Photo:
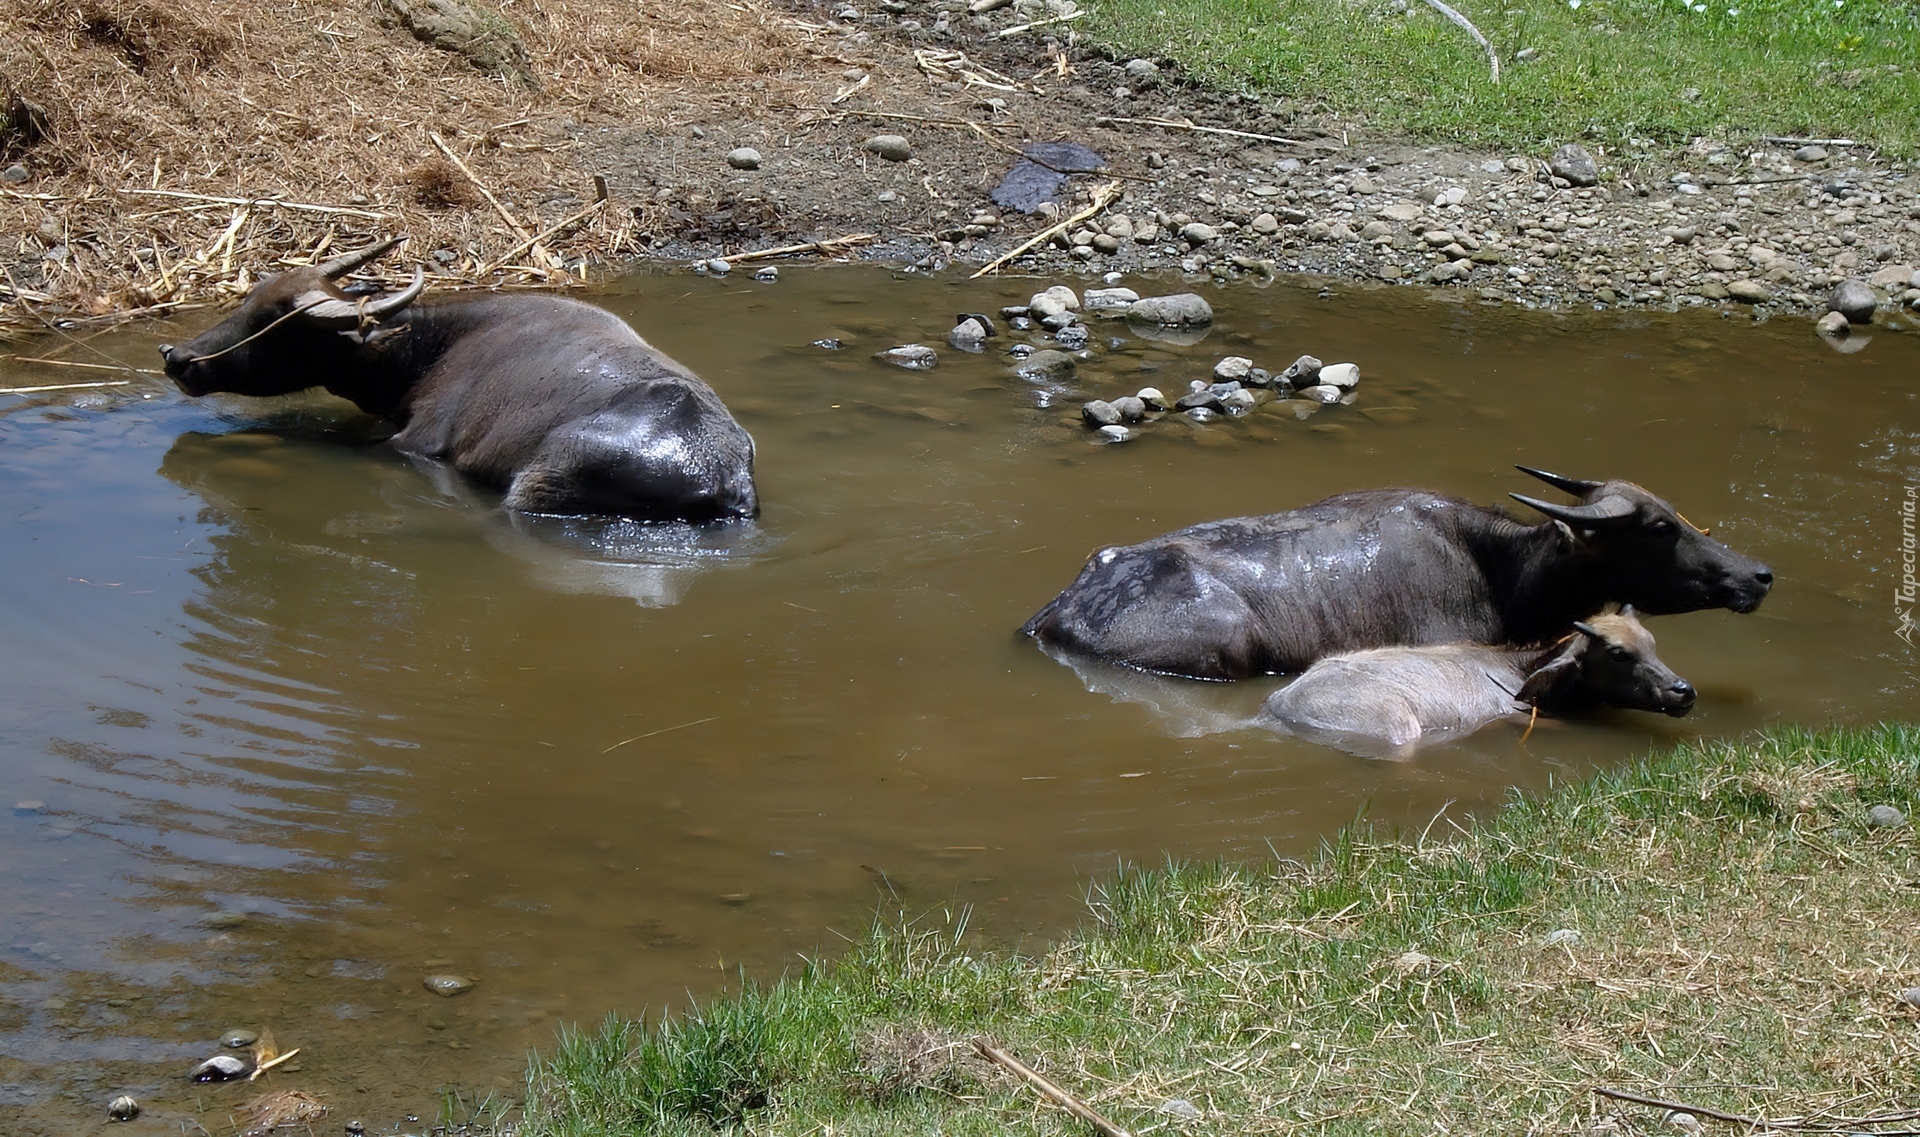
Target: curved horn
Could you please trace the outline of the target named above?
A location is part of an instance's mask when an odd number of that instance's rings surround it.
[[[1578,495],[1584,495],[1600,487],[1604,482],[1574,479],[1541,470],[1516,464],[1516,469],[1564,491]]]
[[[420,296],[424,289],[424,274],[420,266],[415,267],[412,281],[401,291],[368,303],[367,308],[368,315],[376,320],[383,321],[411,303]]]
[[[1597,641],[1603,639],[1601,633],[1590,625],[1581,621],[1575,621],[1572,625],[1574,629],[1587,636]]]
[[[359,328],[363,323],[381,322],[415,300],[424,289],[424,273],[416,266],[411,283],[401,292],[378,298],[345,299],[328,295],[318,290],[310,290],[296,298],[294,306],[304,320],[324,326],[345,329]]]
[[[364,265],[383,255],[407,239],[404,235],[390,238],[355,252],[344,254],[315,266],[326,279],[335,279]]]
[[[1567,506],[1543,501],[1515,493],[1509,495],[1516,500],[1547,515],[1577,528],[1596,529],[1630,520],[1635,514],[1635,504],[1623,496],[1610,495],[1595,503],[1576,506]]]

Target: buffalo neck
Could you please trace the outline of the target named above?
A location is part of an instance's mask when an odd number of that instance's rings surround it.
[[[1542,642],[1564,634],[1573,621],[1594,614],[1606,601],[1604,577],[1565,529],[1553,521],[1530,527],[1496,514],[1482,530],[1469,534],[1469,544],[1486,580],[1501,625],[1500,636],[1505,642],[1522,644]]]
[[[417,387],[456,340],[476,325],[472,302],[457,301],[443,304],[409,306],[388,319],[365,342],[343,336],[350,358],[347,366],[335,370],[325,387],[332,393],[350,400],[364,411],[404,424],[410,415],[410,407]]]

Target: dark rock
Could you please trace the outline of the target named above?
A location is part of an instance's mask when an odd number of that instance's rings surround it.
[[[1878,298],[1873,288],[1865,282],[1857,279],[1850,279],[1841,282],[1832,292],[1828,305],[1829,312],[1841,314],[1851,323],[1863,324],[1870,323],[1878,303]]]
[[[1290,386],[1301,387],[1314,385],[1317,381],[1323,365],[1321,360],[1310,355],[1302,355],[1282,372],[1281,376]]]
[[[888,161],[903,162],[912,157],[912,149],[908,140],[901,136],[890,134],[872,136],[862,143],[862,149],[871,152]]]
[[[1123,422],[1133,423],[1143,421],[1146,417],[1148,409],[1146,403],[1137,396],[1125,396],[1112,401],[1112,405],[1120,415]]]
[[[989,194],[990,200],[1003,207],[1030,213],[1036,212],[1053,199],[1071,174],[1095,172],[1105,167],[1105,161],[1099,154],[1077,143],[1031,143],[1021,148],[1026,158],[1016,164]]]
[[[1095,399],[1083,404],[1081,413],[1083,418],[1090,426],[1099,427],[1119,424],[1122,420],[1121,412],[1110,402]]]
[[[1082,349],[1087,345],[1090,337],[1086,326],[1075,323],[1057,331],[1052,338],[1066,350],[1075,351]]]
[[[726,160],[731,167],[741,170],[756,170],[762,165],[762,158],[757,150],[747,147],[738,147],[726,153]]]
[[[1219,411],[1224,409],[1224,405],[1219,394],[1209,388],[1189,393],[1176,401],[1175,405],[1178,410],[1191,410],[1197,408]]]
[[[963,312],[956,315],[956,322],[963,322],[970,320],[976,321],[982,328],[987,338],[995,338],[998,334],[997,329],[991,317],[983,313]]]

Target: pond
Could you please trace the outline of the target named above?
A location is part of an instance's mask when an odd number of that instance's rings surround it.
[[[187,400],[162,380],[0,397],[0,782],[0,963],[0,1116],[8,1133],[68,1132],[129,1091],[148,1108],[131,1130],[177,1131],[187,1116],[218,1132],[255,1087],[192,1087],[183,1076],[229,1027],[267,1028],[300,1054],[272,1077],[378,1129],[437,1108],[437,1087],[513,1093],[527,1048],[548,1046],[558,1025],[670,1006],[831,949],[883,909],[970,918],[996,942],[1033,944],[1078,920],[1085,889],[1121,861],[1304,854],[1357,815],[1416,830],[1693,736],[1732,737],[1772,722],[1856,722],[1915,714],[1916,653],[1898,636],[1903,503],[1920,477],[1920,336],[1881,330],[1857,353],[1835,353],[1796,319],[1759,324],[1709,313],[1534,313],[1459,296],[1288,282],[1207,292],[1218,321],[1197,343],[1150,339],[1103,321],[1072,389],[1044,389],[1010,374],[1004,336],[973,356],[941,342],[956,313],[1021,302],[1050,280],[965,281],[869,268],[788,269],[776,285],[678,274],[639,275],[595,296],[712,383],[758,441],[762,519],[723,533],[507,518],[491,499],[385,449],[376,423],[327,398]],[[1244,721],[1279,679],[1207,685],[1062,666],[1015,632],[1095,550],[1212,518],[1289,509],[1347,489],[1411,484],[1490,503],[1544,490],[1512,465],[1639,481],[1735,548],[1770,562],[1779,582],[1758,613],[1706,612],[1649,621],[1664,659],[1701,691],[1688,719],[1631,714],[1522,732],[1504,724],[1406,763],[1375,762],[1263,732]],[[1176,395],[1231,353],[1278,371],[1302,352],[1361,366],[1358,401],[1302,416],[1293,402],[1202,425],[1175,415],[1104,446],[1078,421],[1078,401],[1153,385]],[[155,345],[212,322],[205,316],[93,339],[95,348],[147,366]],[[3,360],[0,387],[86,382],[114,375]],[[940,348],[939,367],[914,373],[875,362],[871,353],[914,340]],[[437,971],[478,980],[468,994],[442,999],[421,986]],[[98,361],[51,338],[16,351]],[[1128,280],[1144,294],[1187,285]]]

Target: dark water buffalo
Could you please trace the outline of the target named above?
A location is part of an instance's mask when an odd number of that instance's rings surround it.
[[[161,347],[167,373],[187,395],[226,392],[265,397],[319,386],[401,426],[391,442],[405,453],[446,463],[478,482],[504,492],[507,509],[540,513],[615,514],[641,519],[701,521],[755,516],[754,444],[708,384],[643,340],[620,319],[593,306],[549,296],[485,296],[421,306],[422,275],[401,293],[375,298],[349,296],[333,282],[394,247],[391,240],[320,265],[294,269],[260,283],[228,319],[184,345]]]
[[[1327,655],[1370,648],[1448,643],[1529,644],[1556,638],[1609,602],[1627,602],[1652,615],[1721,607],[1745,613],[1759,606],[1773,579],[1767,566],[1724,547],[1681,518],[1668,504],[1632,483],[1583,481],[1521,468],[1582,500],[1573,506],[1512,495],[1553,520],[1529,527],[1489,508],[1419,490],[1379,490],[1342,495],[1290,512],[1200,524],[1137,545],[1099,550],[1074,582],[1025,625],[1022,631],[1049,643],[1151,671],[1213,680],[1296,671]]]
[[[1695,690],[1657,657],[1653,638],[1628,607],[1619,613],[1594,616],[1590,622],[1574,622],[1574,631],[1562,642],[1545,648],[1501,647],[1461,643],[1422,647],[1373,649],[1323,658],[1264,701],[1259,721],[1275,729],[1373,756],[1409,757],[1421,744],[1462,737],[1496,720],[1535,709],[1553,716],[1607,706],[1685,716],[1695,703]]]

